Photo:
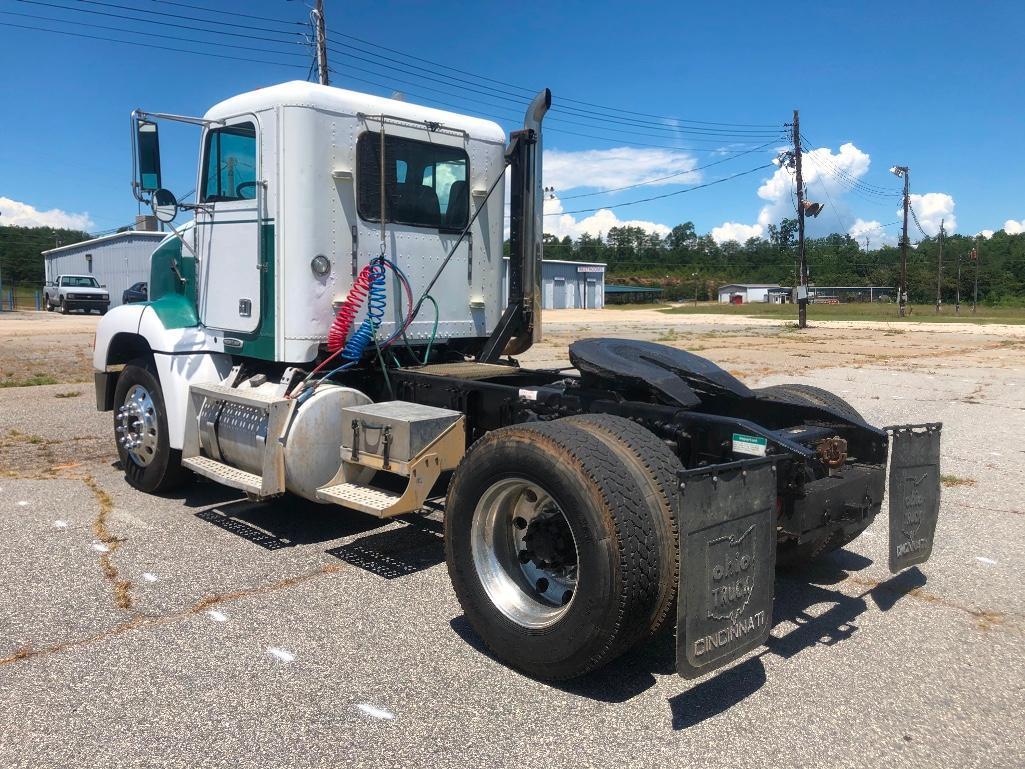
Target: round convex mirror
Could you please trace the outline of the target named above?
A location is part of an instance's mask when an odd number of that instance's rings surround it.
[[[157,190],[152,194],[151,203],[153,214],[157,220],[163,223],[171,223],[175,218],[178,211],[178,203],[174,195],[171,191],[162,188]]]

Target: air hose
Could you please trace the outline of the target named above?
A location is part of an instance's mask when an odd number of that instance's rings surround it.
[[[328,351],[333,353],[344,347],[341,356],[351,360],[358,358],[369,342],[383,317],[385,302],[384,292],[385,288],[384,265],[380,259],[374,259],[362,269],[335,317],[329,330],[327,341]],[[350,330],[364,302],[369,297],[368,315],[347,345],[346,342]],[[352,345],[358,335],[361,341],[361,345]]]
[[[363,270],[367,275],[368,290],[366,294],[367,304],[367,316],[345,344],[340,354],[343,359],[354,361],[360,360],[366,348],[374,338],[384,316],[386,304],[385,287],[385,268],[382,260],[375,259]],[[351,297],[360,283],[359,278],[348,296]],[[351,326],[353,321],[349,320],[347,325]],[[329,351],[331,342],[329,337]]]

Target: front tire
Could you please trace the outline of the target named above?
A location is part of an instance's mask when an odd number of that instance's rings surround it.
[[[561,680],[576,677],[603,666],[645,637],[659,598],[661,541],[645,503],[645,496],[620,456],[579,427],[560,421],[511,426],[490,432],[473,445],[456,470],[450,488],[445,519],[446,560],[453,586],[468,621],[490,650],[504,663],[540,680]]]
[[[61,314],[66,315],[69,313],[69,309],[64,298],[60,298],[59,303],[59,310]]]
[[[164,493],[179,487],[192,476],[181,464],[181,451],[169,447],[166,410],[156,370],[151,360],[139,358],[127,364],[118,378],[114,400],[114,425],[117,450],[128,484],[145,493]]]

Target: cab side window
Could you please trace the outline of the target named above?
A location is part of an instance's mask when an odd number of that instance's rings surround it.
[[[209,131],[206,135],[200,201],[206,203],[256,199],[256,131],[252,121]]]
[[[385,134],[385,221],[442,230],[459,231],[467,225],[469,211],[468,156],[462,148]],[[366,132],[360,136],[357,145],[357,201],[359,215],[364,221],[381,221],[381,182],[380,133]]]

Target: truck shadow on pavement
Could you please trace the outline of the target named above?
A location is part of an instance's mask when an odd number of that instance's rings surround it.
[[[391,579],[415,573],[442,563],[444,559],[441,520],[417,515],[407,515],[388,520],[356,512],[319,504],[291,495],[266,502],[251,502],[230,489],[209,484],[198,484],[184,496],[185,506],[203,508],[194,514],[198,518],[268,550],[316,544],[363,535],[356,540],[325,550],[327,554],[384,578]]]
[[[873,562],[849,551],[840,551],[824,559],[801,568],[777,572],[772,633],[760,652],[703,680],[698,681],[668,700],[674,730],[687,729],[723,712],[755,693],[768,682],[763,658],[768,655],[788,659],[811,647],[837,645],[851,637],[858,628],[854,621],[869,607],[866,600],[869,596],[882,611],[889,610],[901,598],[925,583],[924,575],[916,568],[872,586],[857,596],[847,595],[835,587]],[[579,679],[553,685],[566,692],[608,703],[623,703],[641,694],[657,684],[656,676],[675,675],[675,634],[671,626],[649,642],[601,669]],[[453,630],[482,654],[491,656],[462,615],[450,621]]]

